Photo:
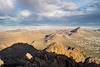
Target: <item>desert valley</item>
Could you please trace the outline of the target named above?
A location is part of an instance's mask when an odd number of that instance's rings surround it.
[[[30,45],[36,49],[36,50],[50,52],[58,55],[62,55],[67,56],[67,57],[72,59],[77,63],[85,63],[88,57],[88,61],[86,62],[91,63],[100,64],[100,31],[98,30],[93,30],[81,28],[79,27],[80,28],[72,29],[56,29],[50,30],[52,29],[46,30],[31,30],[21,29],[13,30],[1,31],[0,34],[0,49],[1,53],[0,54],[4,53],[3,52],[8,55],[7,58],[10,54],[11,55],[12,58],[13,56],[14,55],[10,53],[13,53],[14,49],[16,53],[14,53],[15,54],[17,53],[18,54],[19,52],[18,51],[22,48],[20,47],[12,49],[10,47],[14,45],[12,44],[22,43],[26,43]],[[43,60],[44,59],[40,59],[41,65]],[[8,50],[6,51],[2,51],[6,49],[6,48],[8,48]],[[56,60],[52,62],[55,63],[57,65],[56,61]],[[67,66],[59,66],[61,67],[65,67]],[[59,67],[57,66],[51,66],[54,67]],[[45,66],[39,66],[41,67],[45,67]],[[95,66],[98,67],[100,66],[100,65],[97,65],[99,66]],[[67,67],[72,67],[73,66],[69,66]],[[31,55],[29,52],[29,56]],[[26,67],[30,67],[32,66],[28,66]],[[43,56],[45,56],[44,53]],[[30,58],[28,57],[27,57],[28,59]],[[46,63],[45,61],[44,65]],[[47,65],[46,67],[49,67]],[[0,62],[3,63],[5,62]],[[37,65],[36,67],[38,67]],[[89,67],[88,65],[87,67]]]

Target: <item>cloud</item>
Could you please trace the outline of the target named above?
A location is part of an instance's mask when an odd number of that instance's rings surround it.
[[[16,17],[6,16],[0,16],[0,25],[15,25],[19,23],[18,21],[19,21]]]
[[[11,13],[15,8],[17,12],[17,9],[23,9],[21,10],[26,9],[32,10],[36,15],[37,13],[37,15],[42,17],[55,18],[61,18],[66,16],[79,15],[86,14],[94,12],[96,12],[98,7],[99,10],[100,4],[99,6],[100,1],[98,0],[93,1],[95,0],[87,0],[81,1],[81,0],[79,1],[75,0],[77,1],[71,0],[0,0],[0,12],[3,12],[1,13],[0,14],[4,13],[8,14]],[[17,8],[14,7],[18,6],[17,7]],[[17,6],[16,4],[17,2]]]
[[[20,11],[21,12],[17,15],[20,17],[22,17],[26,18],[32,15],[32,13],[28,10],[24,10]]]
[[[0,0],[0,12],[7,14],[14,10],[15,7],[14,2],[16,0]]]
[[[54,10],[56,11],[44,12],[43,12],[39,14],[45,17],[52,18],[60,18],[65,16],[66,12],[61,10]]]
[[[79,5],[73,2],[65,2],[63,6],[63,9],[68,10],[77,10],[79,7]]]
[[[79,4],[78,6],[75,2],[67,2],[64,0],[19,0],[19,2],[25,5],[31,6],[34,12],[38,14],[37,15],[49,18],[61,18],[65,16],[76,15],[75,13],[74,15],[74,10],[76,14],[76,10],[79,8]],[[77,14],[77,15],[81,13],[80,12],[78,13]]]
[[[42,10],[40,11],[39,15],[50,18],[60,18],[64,16],[65,16],[65,10],[64,12],[61,8],[60,10],[60,7],[53,4],[46,4]]]
[[[97,24],[100,20],[99,17],[100,19],[100,0],[0,0],[0,16],[5,16],[2,14],[5,14],[9,16],[9,15],[11,16],[13,16],[18,19],[14,19],[14,18],[10,20],[19,21],[15,23],[19,23],[20,20],[23,24],[27,23],[26,24],[33,22],[31,23],[35,22],[33,23],[38,22],[38,23],[45,22],[51,22],[53,25],[53,22],[55,22],[63,24],[63,22],[66,22],[68,20],[70,22],[75,22],[73,23],[80,22],[81,22],[82,25],[84,22],[88,23],[89,21],[89,23],[93,22],[97,22]],[[16,11],[13,11],[14,10]],[[63,20],[64,18],[64,21]]]

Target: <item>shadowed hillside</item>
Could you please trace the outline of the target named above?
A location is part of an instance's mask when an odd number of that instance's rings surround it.
[[[0,59],[5,63],[0,67],[100,67],[100,66],[99,64],[91,63],[89,61],[90,58],[85,59],[85,62],[83,63],[77,63],[72,59],[67,57],[67,56],[61,54],[51,53],[53,52],[48,52],[44,50],[38,50],[36,49],[32,46],[26,43],[17,43],[15,44],[14,44],[11,46],[2,50],[1,52],[0,50]],[[28,57],[33,56],[30,58]],[[25,54],[29,53],[28,54],[28,55]]]

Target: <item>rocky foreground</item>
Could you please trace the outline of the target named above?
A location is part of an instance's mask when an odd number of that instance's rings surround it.
[[[0,54],[1,62],[2,62],[1,67],[100,67],[99,60],[95,59],[89,58],[84,59],[84,62],[77,63],[74,59],[75,58],[67,57],[67,55],[59,54],[57,54],[53,52],[48,52],[44,50],[38,50],[36,49],[32,46],[26,43],[17,43],[15,44],[14,44],[11,46],[1,51],[0,50]],[[75,57],[77,59],[79,57],[80,58],[82,59],[84,55],[81,53],[80,54],[80,50],[76,49],[73,51],[77,53],[72,53],[73,55],[76,54],[78,56],[77,58]],[[68,50],[73,50],[69,48]],[[61,48],[62,50],[62,47]]]
[[[15,30],[3,32],[0,32],[0,64],[4,67],[23,67],[100,67],[100,32],[98,31],[82,29],[77,28],[73,30],[40,30],[36,31],[20,30]],[[77,30],[78,29],[80,30]]]

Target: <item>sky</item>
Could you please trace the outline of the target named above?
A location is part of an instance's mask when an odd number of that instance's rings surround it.
[[[3,26],[33,26],[31,25],[35,26],[39,25],[43,26],[50,25],[58,25],[58,26],[60,25],[67,26],[65,25],[70,26],[100,26],[100,0],[0,0],[0,25]]]

